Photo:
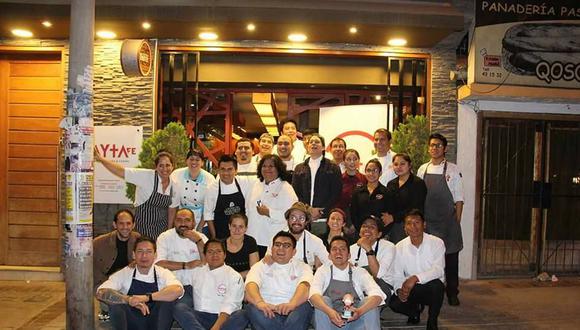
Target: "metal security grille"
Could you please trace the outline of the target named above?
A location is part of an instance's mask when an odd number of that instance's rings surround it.
[[[543,271],[560,274],[580,273],[580,155],[580,122],[553,122],[534,120],[520,120],[497,118],[486,118],[484,124],[484,149],[482,191],[482,220],[478,264],[478,276],[484,277],[533,275]]]

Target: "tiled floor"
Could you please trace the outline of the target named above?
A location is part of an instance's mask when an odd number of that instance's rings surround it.
[[[450,307],[445,302],[440,319],[440,329],[491,329],[495,330],[506,329],[580,329],[580,278],[565,278],[556,283],[540,283],[525,279],[519,280],[496,280],[470,281],[461,283],[461,307]],[[65,329],[65,311],[64,282],[46,282],[0,281],[0,329]],[[383,314],[383,329],[424,329],[424,322],[421,323],[422,327],[410,327],[405,324],[406,318],[391,312],[387,309]],[[95,329],[110,329],[109,324],[96,321]],[[425,310],[422,320],[426,318]]]

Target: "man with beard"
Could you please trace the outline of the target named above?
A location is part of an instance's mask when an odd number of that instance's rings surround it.
[[[247,275],[245,287],[246,293],[245,297],[249,304],[246,307],[246,314],[254,329],[261,330],[271,329],[290,330],[308,329],[312,308],[308,302],[308,294],[313,275],[311,269],[303,262],[291,259],[296,252],[296,241],[292,234],[282,231],[274,236],[272,243],[272,258],[273,262],[271,265],[261,262],[254,264]]]
[[[254,162],[252,157],[253,155],[253,146],[251,140],[246,138],[242,138],[237,140],[235,146],[235,154],[238,166],[237,169],[237,175],[242,176],[255,176],[257,173],[257,162]]]
[[[296,160],[292,154],[293,148],[292,139],[286,135],[282,135],[278,137],[276,148],[276,151],[278,155],[286,165],[286,168],[289,173],[293,173],[295,167],[302,161]]]
[[[94,287],[96,288],[106,280],[108,276],[125,267],[133,262],[133,251],[136,241],[141,235],[133,230],[135,225],[133,213],[127,209],[122,209],[117,212],[114,217],[113,226],[115,230],[111,232],[97,237],[93,243],[93,249],[94,253],[93,264]],[[102,311],[99,315],[100,320],[105,320],[109,319],[108,312]]]
[[[175,227],[164,232],[158,237],[157,242],[158,249],[156,265],[163,267],[172,271],[184,286],[185,291],[185,295],[180,299],[176,303],[174,314],[175,319],[183,325],[181,318],[183,310],[191,309],[193,305],[192,294],[192,278],[193,268],[201,266],[204,256],[199,252],[203,251],[204,243],[208,240],[205,235],[195,230],[195,223],[194,214],[190,209],[185,208],[177,210],[174,223]]]
[[[183,286],[175,277],[172,272],[162,267],[153,264],[156,257],[156,244],[151,238],[141,237],[136,241],[133,254],[135,261],[135,266],[127,266],[110,276],[97,290],[96,297],[100,301],[109,305],[112,327],[117,330],[132,329],[170,329],[172,320],[172,313],[173,301],[184,295]]]
[[[322,240],[305,229],[310,221],[310,211],[308,205],[300,202],[296,202],[285,213],[285,217],[287,221],[289,232],[296,240],[296,252],[293,257],[294,260],[302,261],[314,270],[319,268],[321,265],[330,263],[328,256],[328,252]],[[272,247],[270,247],[264,261],[271,265],[271,255]]]

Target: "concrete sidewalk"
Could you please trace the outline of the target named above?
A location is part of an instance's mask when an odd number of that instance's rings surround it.
[[[580,278],[564,278],[556,283],[539,283],[529,279],[507,280],[486,280],[461,282],[461,307],[451,307],[445,303],[440,318],[440,329],[449,329],[580,329]],[[63,282],[13,281],[0,281],[0,329],[65,329],[65,299]],[[383,314],[383,329],[421,329],[425,327],[426,310],[423,314],[420,328],[405,325],[406,318],[387,309]],[[103,323],[96,320],[95,329],[110,329],[108,322]]]

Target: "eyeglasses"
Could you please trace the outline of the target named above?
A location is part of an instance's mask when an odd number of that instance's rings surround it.
[[[378,173],[379,171],[379,169],[377,168],[372,168],[374,169],[368,168],[364,170],[366,171],[364,172],[369,173]]]
[[[443,144],[439,143],[432,143],[434,144],[430,144],[429,147],[430,148],[442,148],[443,146]]]
[[[304,216],[300,216],[290,215],[289,218],[290,221],[292,221],[305,222],[306,221],[306,217]]]
[[[288,249],[292,248],[294,246],[290,243],[275,242],[274,241],[273,246],[277,248]]]

